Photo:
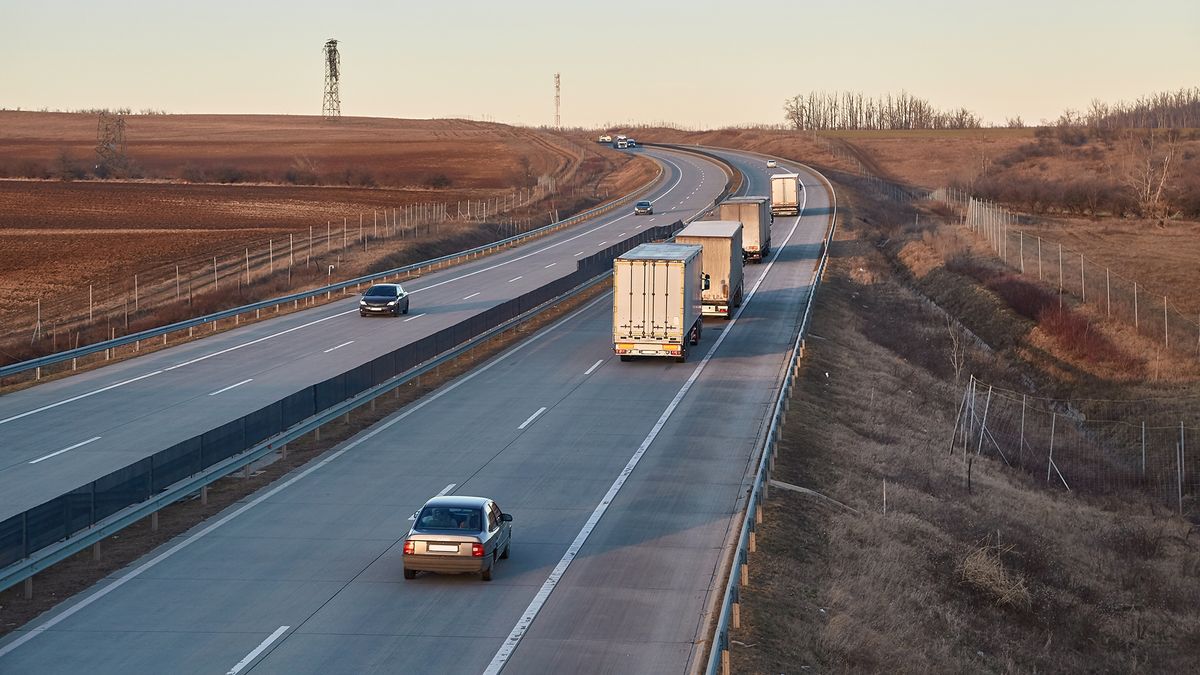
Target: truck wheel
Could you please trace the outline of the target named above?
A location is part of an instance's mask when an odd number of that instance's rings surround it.
[[[675,363],[685,363],[687,359],[688,351],[685,345],[679,356],[675,357]]]
[[[620,360],[623,362],[629,362],[633,360],[633,357],[629,355],[620,355]]]

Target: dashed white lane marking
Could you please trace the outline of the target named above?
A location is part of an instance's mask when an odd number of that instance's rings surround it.
[[[225,674],[228,675],[236,675],[248,665],[254,661],[264,651],[291,627],[285,625],[280,627],[269,636]]]
[[[581,251],[576,253],[575,252],[574,256],[577,257],[585,254],[583,253],[585,252]]]
[[[163,371],[169,371],[193,364],[249,346],[305,328],[341,316],[352,313],[360,310],[352,309],[347,311],[338,313],[269,335],[237,345],[169,367],[163,369]]]
[[[89,439],[41,457],[30,461],[29,464],[36,464],[40,462],[88,444],[100,439],[100,435]]]
[[[403,320],[403,322],[406,322],[414,320],[422,317],[428,314],[426,313],[420,313],[422,314],[415,315],[410,317]]]
[[[523,430],[536,419],[540,415],[548,409],[544,405],[527,418],[523,423],[518,426],[518,430]]]
[[[126,380],[89,392],[79,395],[51,404],[0,420],[0,424],[2,424],[16,420],[88,397],[162,373],[162,369]]]
[[[606,241],[602,241],[597,245],[599,246],[603,246],[608,243],[607,240]]]
[[[253,378],[250,378],[210,393],[207,395],[214,396],[223,393],[232,389],[253,381]]]
[[[481,292],[476,292],[462,298],[464,300],[468,300],[481,294]]]
[[[547,269],[556,265],[557,263],[556,261],[545,266],[544,269]]]
[[[456,483],[450,483],[439,492],[435,495],[438,497],[444,496],[451,492],[456,486]],[[419,511],[417,511],[410,515],[408,518],[409,521],[415,521]]]
[[[323,353],[329,353],[336,350],[354,343],[355,341],[351,340],[325,350],[323,350]]]
[[[523,274],[522,276],[518,276],[512,279],[508,280],[508,283],[511,283],[523,278]]]
[[[602,360],[598,360],[589,368],[585,371],[584,375],[589,375],[599,367],[604,361]]]

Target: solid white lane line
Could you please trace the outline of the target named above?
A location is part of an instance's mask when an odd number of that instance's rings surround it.
[[[556,265],[557,263],[556,261],[545,266],[544,269],[547,269]]]
[[[96,390],[79,395],[51,404],[0,420],[0,424],[11,422],[25,417],[82,399],[159,374],[164,370],[158,370],[140,376],[119,382]]]
[[[324,353],[329,353],[333,351],[349,345],[355,342],[352,340],[343,343],[331,348],[324,350]]]
[[[509,280],[508,279],[508,283],[511,283],[520,279],[524,277],[522,276],[518,276],[514,278]]]
[[[598,367],[605,361],[601,360],[598,360],[589,368],[585,371],[584,375],[589,375]]]
[[[97,436],[49,454],[39,458],[30,461],[29,464],[35,464],[45,460],[56,456],[88,444],[100,439],[100,436]]]
[[[797,216],[791,230],[765,267],[741,306],[687,380],[678,391],[588,519],[574,540],[534,597],[484,671],[484,675],[497,675],[505,665],[566,571],[645,453],[731,331],[769,273],[780,254],[797,230],[801,217]]]
[[[213,392],[207,395],[214,396],[220,394],[247,383],[251,382],[254,378],[250,378],[237,383]]]
[[[348,311],[338,313],[269,335],[237,345],[163,369],[163,371],[169,371],[193,364],[249,346],[277,337],[348,314],[358,311],[356,308]]]
[[[414,320],[422,317],[428,314],[426,313],[422,313],[407,318],[402,321],[406,322]]]
[[[245,657],[226,673],[226,675],[236,675],[243,669],[253,661],[274,642],[286,632],[291,626],[281,626],[262,642]]]
[[[545,406],[541,407],[524,421],[521,425],[518,426],[518,430],[523,430],[530,424],[540,415],[548,409]]]
[[[481,294],[481,292],[476,292],[462,298],[464,300],[468,300]]]

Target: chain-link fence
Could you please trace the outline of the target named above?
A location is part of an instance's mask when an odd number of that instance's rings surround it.
[[[1095,494],[1111,494],[1131,490],[1145,493],[1170,505],[1181,514],[1194,510],[1200,490],[1200,475],[1195,457],[1200,441],[1200,424],[1197,419],[1200,402],[1196,397],[1127,401],[1078,400],[1071,401],[1040,398],[989,385],[971,378],[961,399],[950,450],[966,462],[977,456],[989,456],[1011,468],[1031,473],[1056,488]]]
[[[1041,236],[1029,233],[1022,227],[1031,223],[1029,218],[951,188],[940,188],[930,194],[929,199],[953,204],[961,209],[963,225],[979,235],[1005,264],[1025,277],[1056,289],[1061,296],[1070,296],[1093,309],[1096,314],[1125,323],[1139,334],[1160,344],[1162,348],[1200,359],[1200,316],[1189,315],[1172,302],[1169,296],[1148,288],[1136,280],[1115,272],[1109,267],[1089,258],[1083,253]]]

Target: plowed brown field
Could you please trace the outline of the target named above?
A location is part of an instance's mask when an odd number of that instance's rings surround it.
[[[473,121],[346,118],[330,123],[314,117],[274,116],[153,115],[126,117],[127,156],[138,180],[0,180],[0,321],[0,335],[24,330],[40,298],[45,309],[71,294],[87,293],[87,285],[131,285],[133,274],[182,263],[266,248],[270,239],[281,251],[290,236],[307,238],[310,226],[319,239],[329,226],[338,237],[344,221],[355,234],[361,216],[368,234],[377,219],[416,204],[446,204],[452,217],[461,202],[509,197],[537,183],[539,176],[554,176],[561,193],[579,200],[645,181],[646,167],[634,167],[628,155],[538,131]],[[96,161],[97,115],[0,111],[0,176],[58,175],[65,164],[91,172]],[[184,177],[236,176],[243,181],[233,184],[183,181]],[[541,216],[564,204],[552,198],[529,207]],[[290,170],[320,185],[288,185]]]

